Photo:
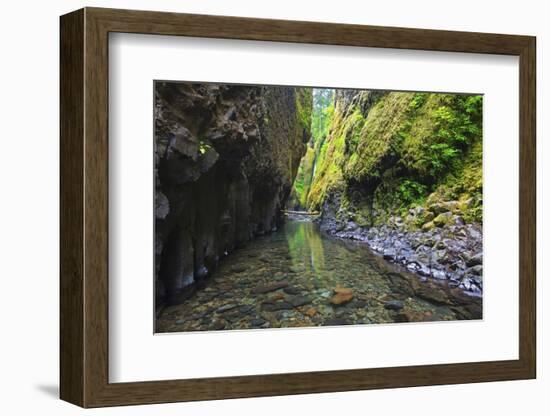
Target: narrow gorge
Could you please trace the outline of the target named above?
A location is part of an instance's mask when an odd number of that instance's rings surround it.
[[[482,240],[482,95],[473,95],[238,85],[161,82],[155,83],[155,273],[157,332],[334,325],[468,319],[482,318],[483,269]]]

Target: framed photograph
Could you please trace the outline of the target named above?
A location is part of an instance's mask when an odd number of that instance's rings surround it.
[[[61,16],[61,399],[85,407],[93,407],[536,378],[535,199],[535,37],[91,8]]]

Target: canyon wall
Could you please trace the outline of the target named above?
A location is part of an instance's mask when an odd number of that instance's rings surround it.
[[[155,82],[155,278],[157,302],[178,303],[197,285],[215,269],[220,259],[255,236],[274,231],[282,221],[280,210],[284,207],[308,141],[310,132],[311,90],[289,87],[258,87],[252,86]]]
[[[303,183],[307,193],[292,197],[311,211],[321,211],[320,226],[328,233],[342,237],[364,240],[391,261],[402,264],[412,271],[428,276],[453,280],[465,290],[482,291],[482,95],[472,95],[345,90],[335,90],[334,111],[326,137],[314,138],[307,153],[315,156],[304,159],[299,171],[313,174],[311,179]]]

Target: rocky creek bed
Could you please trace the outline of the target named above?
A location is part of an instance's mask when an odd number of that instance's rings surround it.
[[[334,215],[334,208],[326,204],[324,214],[316,219],[324,233],[341,238],[364,242],[374,251],[382,255],[384,259],[403,266],[410,271],[426,277],[449,281],[449,286],[458,287],[473,294],[481,296],[483,289],[483,248],[482,225],[474,223],[466,224],[457,211],[458,202],[436,203],[427,208],[419,207],[410,209],[406,218],[395,216],[390,217],[387,223],[379,226],[361,227],[352,220],[338,220],[338,215]],[[423,222],[422,228],[411,228],[410,223]]]
[[[412,273],[404,267],[387,261],[392,259],[382,251],[382,256],[373,251],[385,230],[377,230],[378,241],[372,232],[362,239],[370,244],[329,236],[321,231],[319,225],[311,221],[294,219],[286,222],[282,228],[271,234],[257,238],[245,247],[237,250],[221,261],[219,266],[209,278],[201,283],[202,288],[193,292],[182,304],[165,307],[158,314],[155,332],[164,332],[321,326],[477,319],[482,318],[482,301],[480,296],[473,296],[449,279],[431,279],[419,269]],[[341,230],[333,233],[341,237],[351,237],[342,233],[354,230]]]

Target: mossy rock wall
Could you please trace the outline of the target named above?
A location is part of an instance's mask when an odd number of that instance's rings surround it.
[[[335,94],[335,110],[328,136],[316,153],[315,172],[307,197],[307,209],[333,213],[340,221],[354,221],[363,227],[386,223],[391,216],[401,216],[408,220],[410,228],[420,228],[432,218],[408,218],[410,209],[455,201],[456,211],[466,222],[482,223],[482,96],[472,95],[344,90]],[[338,206],[326,207],[338,200]]]

